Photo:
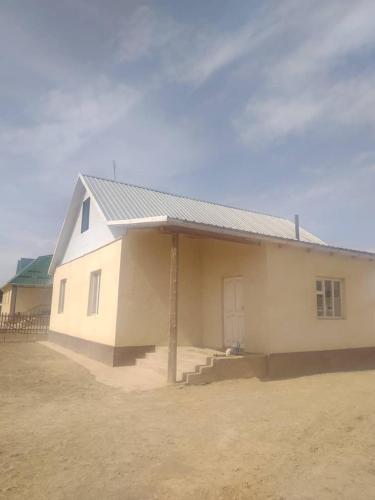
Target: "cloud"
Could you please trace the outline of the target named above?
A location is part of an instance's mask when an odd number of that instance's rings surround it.
[[[204,33],[189,33],[193,41],[189,44],[183,44],[168,57],[169,66],[168,73],[170,77],[174,78],[178,81],[191,83],[197,86],[201,85],[216,73],[255,50],[262,42],[270,36],[272,29],[262,31],[256,30],[254,26],[245,24],[238,32],[227,34],[219,33],[208,30]]]
[[[322,109],[322,102],[314,96],[306,93],[303,95],[299,95],[293,98],[285,97],[272,97],[261,100],[255,99],[247,103],[244,111],[235,123],[242,139],[247,144],[258,145],[270,142],[292,134],[303,132],[308,125],[320,116]]]
[[[33,115],[33,125],[25,127],[0,128],[0,152],[5,153],[11,153],[15,155],[23,155],[47,163],[50,168],[67,161],[71,155],[97,136],[103,133],[111,126],[127,114],[138,98],[137,92],[126,85],[113,83],[101,78],[96,84],[89,84],[77,89],[68,91],[60,89],[51,90],[34,106]]]
[[[112,176],[112,160],[116,159],[118,179],[124,181],[173,189],[177,179],[194,171],[204,168],[205,160],[209,154],[204,140],[188,120],[174,118],[173,120],[164,115],[156,106],[151,106],[149,102],[139,102],[134,108],[113,127],[103,134],[96,140],[87,144],[71,158],[71,166],[77,170],[100,174],[104,176]]]
[[[375,116],[373,111],[375,104],[375,74],[362,77],[355,77],[342,82],[326,82],[322,85],[317,84],[315,88],[311,88],[306,91],[301,89],[293,95],[287,94],[268,97],[255,98],[248,102],[244,110],[234,123],[244,143],[253,146],[263,146],[273,142],[281,141],[290,136],[297,136],[308,131],[309,127],[314,125],[318,126],[323,130],[333,125],[337,128],[348,127],[365,127],[375,130]]]
[[[294,80],[302,78],[305,83],[307,79],[331,70],[334,66],[343,62],[354,53],[367,47],[371,47],[375,41],[375,33],[372,20],[375,14],[375,3],[365,0],[350,4],[341,2],[316,2],[306,12],[305,8],[295,11],[297,18],[305,14],[305,20],[301,24],[305,30],[300,34],[298,42],[293,49],[285,54],[272,67],[272,72],[275,76],[275,82],[280,84],[280,77],[282,82],[292,84]]]
[[[285,20],[281,12],[278,12],[279,20],[274,22],[281,28],[273,31],[273,45],[281,49],[277,51],[271,51],[265,62],[267,69],[261,72],[255,91],[240,114],[233,120],[234,126],[243,142],[252,147],[265,146],[276,141],[280,142],[291,136],[307,132],[312,126],[319,125],[320,129],[333,124],[337,127],[374,126],[375,122],[371,109],[374,104],[374,88],[375,74],[362,69],[353,73],[353,58],[361,51],[362,57],[366,57],[366,50],[375,47],[375,32],[372,21],[375,14],[375,3],[368,1],[352,3],[333,2],[315,2],[309,6],[298,4],[293,7],[293,24]],[[288,36],[293,43],[282,43]]]
[[[219,31],[211,25],[198,23],[192,26],[180,23],[148,5],[142,5],[123,21],[120,31],[115,41],[116,45],[116,61],[123,63],[140,63],[144,58],[151,57],[158,60],[157,71],[161,81],[172,81],[200,86],[222,69],[251,53],[273,34],[275,26],[265,18],[244,22],[238,30]]]
[[[134,62],[145,57],[149,56],[156,51],[162,49],[181,33],[182,26],[168,16],[157,13],[149,5],[141,5],[130,15],[122,22],[121,27],[116,37],[116,61],[125,63]]]

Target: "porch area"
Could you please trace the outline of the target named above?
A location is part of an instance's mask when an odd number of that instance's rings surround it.
[[[209,349],[223,353],[227,347],[238,345],[243,353],[262,353],[265,328],[265,300],[266,254],[265,247],[253,241],[224,240],[213,236],[196,233],[173,233],[162,230],[130,230],[124,239],[119,290],[119,304],[116,339],[116,345],[149,345],[164,346],[166,354],[164,360],[169,369],[169,382],[178,380],[176,365],[178,358],[177,346],[198,349]]]
[[[206,379],[207,372],[219,374],[219,366],[229,366],[229,360],[222,361],[227,347],[239,346],[242,353],[263,353],[263,342],[265,337],[266,247],[258,242],[223,239],[210,234],[175,232],[165,228],[128,230],[121,239],[59,267],[55,273],[55,283],[49,339],[56,344],[113,367],[157,367],[155,380],[160,376],[171,383],[182,380],[184,373],[191,375],[190,380]],[[90,274],[99,268],[101,274],[99,310],[97,314],[87,314]],[[64,312],[59,314],[59,285],[62,281],[69,283],[68,292],[64,300]],[[236,367],[247,363],[237,362]]]

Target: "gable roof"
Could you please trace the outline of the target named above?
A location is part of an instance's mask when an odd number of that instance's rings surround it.
[[[296,238],[294,222],[284,218],[173,194],[89,175],[80,174],[74,190],[73,195],[60,232],[49,269],[51,276],[62,260],[71,237],[73,228],[80,210],[84,194],[87,193],[91,198],[104,222],[111,230],[114,240],[126,232],[127,228],[165,226],[182,231],[191,230],[223,235],[227,237],[246,240],[264,240],[301,246],[306,248],[346,254],[375,260],[375,253],[329,245],[300,226],[300,239]]]
[[[11,279],[1,288],[3,288],[8,285],[29,286],[52,286],[52,279],[48,272],[52,257],[52,255],[47,255],[45,256],[39,256],[38,258],[34,259],[25,266]]]
[[[94,197],[109,225],[115,225],[126,224],[133,221],[153,218],[161,221],[172,221],[197,224],[267,236],[289,239],[296,239],[294,222],[287,219],[256,212],[172,194],[120,182],[87,175],[82,175],[85,184]],[[325,243],[316,236],[300,227],[300,240],[305,242],[323,244]]]

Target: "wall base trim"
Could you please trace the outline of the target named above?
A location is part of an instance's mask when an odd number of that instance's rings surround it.
[[[278,379],[325,373],[367,370],[375,369],[375,347],[363,347],[359,348],[353,348],[319,351],[272,353],[265,355],[266,379]],[[155,351],[155,345],[135,346],[110,346],[50,330],[49,335],[50,341],[95,360],[114,367],[119,366],[134,365],[137,359],[145,357],[146,353]]]
[[[360,348],[352,348],[333,350],[280,353],[272,353],[268,355],[268,378],[273,379],[294,377],[321,373],[325,373],[347,371],[354,371],[375,369],[375,347],[362,347]]]
[[[50,341],[78,353],[111,366],[120,366],[133,365],[136,363],[136,359],[145,357],[146,353],[155,351],[155,345],[137,346],[112,346],[57,332],[53,331],[50,331],[48,337]]]

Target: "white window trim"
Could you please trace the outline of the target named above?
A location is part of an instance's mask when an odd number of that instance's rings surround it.
[[[58,314],[60,314],[64,313],[65,305],[66,284],[67,280],[65,279],[61,279],[60,282],[59,290],[58,305]]]
[[[344,279],[340,278],[324,277],[317,277],[315,280],[315,302],[316,316],[318,320],[341,320],[345,319],[344,302]],[[332,316],[326,315],[326,306],[325,285],[325,281],[330,281],[332,288]],[[334,289],[334,283],[339,281],[340,285],[340,301],[341,315],[336,317],[335,312]],[[318,316],[317,303],[316,297],[320,294],[323,298],[323,316]],[[318,292],[316,284],[318,280],[322,282],[322,290]]]
[[[81,228],[80,230],[81,234],[82,234],[88,231],[90,227],[91,204],[91,200],[90,197],[87,197],[87,198],[83,200],[81,210]],[[87,227],[84,229],[83,230],[84,214],[84,206],[85,208],[88,204],[87,223]]]
[[[88,300],[88,305],[87,314],[90,316],[99,314],[100,289],[101,285],[101,270],[97,270],[90,273],[89,295]],[[97,283],[96,290],[93,289],[94,283],[94,279],[97,279]]]

